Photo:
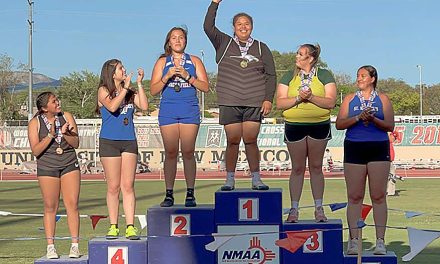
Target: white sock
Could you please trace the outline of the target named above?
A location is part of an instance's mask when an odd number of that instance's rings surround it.
[[[79,245],[78,243],[77,243],[71,243],[71,247],[77,247],[78,249]]]
[[[231,178],[233,179],[235,176],[235,172],[227,172],[227,177],[228,179]]]
[[[258,172],[253,172],[252,171],[251,176],[254,181],[259,180],[260,180],[260,172],[256,171]]]
[[[291,201],[291,208],[297,209],[298,211],[299,205],[299,201]]]
[[[315,203],[315,208],[322,207],[323,202],[322,199],[318,199],[314,201]]]
[[[47,250],[54,248],[55,248],[54,244],[48,244],[47,246]]]

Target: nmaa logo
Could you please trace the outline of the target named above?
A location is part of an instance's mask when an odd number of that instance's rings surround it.
[[[227,263],[231,262],[235,263],[258,264],[263,264],[268,261],[272,261],[275,257],[275,253],[273,251],[264,249],[261,245],[261,241],[257,237],[253,237],[250,241],[250,247],[246,250],[228,250],[223,252],[222,262]]]

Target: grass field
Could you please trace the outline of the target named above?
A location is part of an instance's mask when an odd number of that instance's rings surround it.
[[[440,185],[440,179],[408,179],[404,182],[399,182],[397,187],[400,192],[400,196],[388,198],[389,208],[399,209],[429,213],[440,213],[440,198],[438,194]],[[41,213],[43,208],[40,191],[37,182],[0,182],[0,211],[9,211],[15,213]],[[0,263],[33,263],[34,259],[44,255],[46,243],[44,239],[28,241],[0,241]],[[35,237],[43,238],[42,223],[42,217],[4,216],[0,216],[0,238]],[[81,190],[80,209],[81,214],[107,215],[105,198],[106,188],[105,182],[83,182]],[[137,181],[136,185],[137,205],[136,214],[144,214],[148,208],[159,203],[163,197],[164,182],[160,181]],[[440,230],[440,216],[424,215],[410,219],[406,219],[403,213],[390,211],[388,225],[403,227],[409,226],[420,229]],[[400,262],[401,257],[410,251],[406,230],[387,229],[386,242],[388,250],[395,251]],[[87,240],[96,236],[103,236],[108,226],[108,219],[102,219],[93,231],[90,219],[81,217],[81,238],[80,249],[83,254],[87,254]],[[199,204],[213,203],[214,193],[221,185],[222,181],[205,181],[197,181],[196,196]],[[345,190],[345,185],[343,180],[327,180],[324,203],[342,202],[346,201]],[[415,264],[430,263],[440,263],[440,238],[431,244],[409,263]],[[283,207],[289,207],[288,180],[265,180],[272,187],[283,188]],[[368,249],[374,246],[374,230],[371,226],[364,229],[364,248]],[[300,206],[313,205],[312,200],[309,181],[306,181]],[[176,203],[182,203],[185,195],[185,183],[177,180],[175,188]],[[66,218],[61,218],[57,227],[57,236],[69,236]],[[326,206],[327,217],[332,218],[342,218],[346,227],[345,214],[345,208],[332,213]],[[70,240],[60,240],[56,242],[58,252],[65,255],[68,251]],[[300,218],[304,219],[313,217],[313,208],[306,208],[301,210]],[[238,181],[237,187],[249,187],[249,181]],[[366,221],[368,225],[373,223],[371,212]],[[61,204],[59,214],[65,214],[64,208]],[[343,240],[346,241],[347,235],[345,231]],[[368,197],[364,203],[371,203]],[[126,225],[121,218],[120,225]],[[135,223],[139,228],[139,222]],[[145,235],[145,229],[142,234]]]

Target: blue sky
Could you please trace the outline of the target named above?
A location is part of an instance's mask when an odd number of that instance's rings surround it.
[[[220,5],[216,24],[223,32],[232,33],[231,21],[234,14],[243,11],[253,16],[254,20],[253,36],[267,44],[271,48],[282,52],[295,51],[301,43],[319,43],[322,48],[321,57],[334,72],[350,74],[353,78],[358,67],[365,64],[371,64],[377,67],[380,78],[394,77],[415,86],[419,81],[419,71],[416,64],[423,65],[423,82],[429,85],[440,83],[440,29],[439,0],[373,0],[367,1],[345,0],[274,0],[270,1],[254,0],[223,0]],[[104,61],[111,58],[120,58],[129,70],[133,71],[138,67],[144,67],[148,80],[155,62],[162,50],[165,35],[172,26],[187,25],[189,32],[187,52],[200,57],[203,49],[207,71],[216,72],[214,49],[204,33],[202,23],[210,0],[138,0],[126,1],[104,0],[34,0],[33,64],[36,72],[57,79],[74,71],[88,70],[98,74]],[[2,0],[0,14],[0,53],[10,55],[17,62],[27,63],[28,49],[28,0]]]

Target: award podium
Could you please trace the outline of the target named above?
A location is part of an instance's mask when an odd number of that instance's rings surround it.
[[[34,263],[129,264],[145,263],[150,264],[228,264],[232,263],[237,264],[259,263],[270,264],[307,264],[311,263],[318,264],[330,263],[335,264],[351,264],[357,263],[357,256],[345,256],[343,248],[342,221],[338,219],[331,219],[324,223],[317,223],[311,219],[302,219],[297,223],[284,223],[282,212],[282,189],[274,188],[264,191],[260,191],[248,189],[236,189],[232,191],[223,191],[219,190],[215,192],[215,205],[199,205],[195,207],[185,207],[181,205],[175,205],[171,207],[163,207],[155,206],[147,209],[147,230],[148,240],[144,236],[141,240],[133,241],[122,238],[114,240],[107,240],[103,238],[95,238],[89,241],[89,257],[85,256],[81,259],[38,260]],[[303,245],[293,252],[277,246],[274,241],[286,238],[289,232],[312,232]],[[386,256],[375,256],[371,252],[363,251],[362,263],[389,264],[397,264],[397,256],[390,250]],[[215,251],[207,250],[206,246],[214,241],[218,243],[217,238],[227,239],[218,245]]]

